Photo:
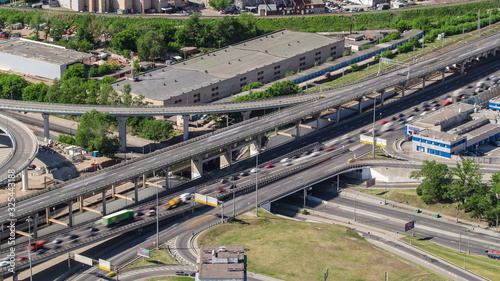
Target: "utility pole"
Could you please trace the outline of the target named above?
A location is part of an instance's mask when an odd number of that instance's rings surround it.
[[[478,24],[477,29],[479,34],[480,26],[480,11],[478,8]]]
[[[257,147],[256,162],[256,176],[255,180],[256,194],[256,203],[255,201],[256,207],[256,217],[259,217],[258,210],[258,171],[259,173],[258,166],[258,158],[260,151],[260,147]],[[259,145],[258,143],[257,145]]]

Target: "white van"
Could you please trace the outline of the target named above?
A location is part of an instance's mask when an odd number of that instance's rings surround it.
[[[181,198],[182,202],[186,202],[190,200],[191,200],[192,196],[191,193],[185,193],[180,195],[180,200]]]

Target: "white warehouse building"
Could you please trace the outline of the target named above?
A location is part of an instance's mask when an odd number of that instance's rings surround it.
[[[82,63],[92,56],[89,54],[67,49],[64,47],[46,43],[39,42],[26,39],[19,38],[0,43],[0,69],[6,71],[11,71],[27,75],[37,76],[50,79],[61,78],[64,73],[70,65],[77,63]]]

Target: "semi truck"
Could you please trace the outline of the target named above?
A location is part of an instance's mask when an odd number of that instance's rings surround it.
[[[167,209],[171,209],[176,207],[183,203],[185,203],[191,200],[192,197],[190,193],[184,193],[179,196],[175,197],[172,199],[166,204],[162,206],[162,208]]]
[[[500,259],[500,251],[492,251],[486,250],[485,253],[489,258],[496,259]]]
[[[102,224],[105,226],[109,226],[113,224],[117,223],[133,218],[134,212],[133,210],[123,210],[118,212],[110,214],[106,216],[102,217]]]

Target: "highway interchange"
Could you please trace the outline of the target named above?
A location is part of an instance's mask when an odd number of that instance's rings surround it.
[[[218,143],[223,141],[223,137],[219,136],[219,134],[213,134],[215,135],[209,137],[210,142]],[[367,146],[359,146],[356,150],[352,150],[359,154],[360,156],[363,152],[369,151],[371,147]],[[96,179],[95,180],[85,181],[84,187],[85,186],[86,186],[98,183],[99,179],[102,179],[102,177],[96,177]],[[349,132],[353,129],[348,126],[343,126],[346,128],[343,130],[337,130],[339,131],[335,132],[337,136],[338,135],[344,133]],[[320,104],[326,100],[326,97],[325,99],[314,101],[314,105],[318,107],[316,109],[320,108],[325,105]],[[338,165],[338,163],[345,163],[346,159],[345,157],[349,157],[351,156],[346,156],[342,159],[336,160],[340,162],[325,164],[326,165],[331,165],[329,166]],[[111,173],[111,175],[117,177],[121,177],[125,176],[126,173],[121,173],[121,171],[116,171],[113,173]],[[265,124],[266,123],[274,122],[273,118],[263,118]],[[244,134],[242,128],[236,128],[237,135],[238,134]],[[271,188],[270,194],[274,194],[277,190],[272,190],[273,187],[266,187],[265,190],[267,190]],[[186,152],[189,151],[188,148],[181,147],[183,148],[180,150],[181,154]],[[262,195],[263,199],[266,195],[266,191],[259,191],[259,196]],[[159,159],[154,156],[150,159],[153,163],[159,160]],[[245,202],[243,197],[238,197],[237,200],[242,200],[240,201]],[[287,117],[284,117],[280,116],[280,118],[287,118],[291,115],[282,115]],[[273,126],[277,126],[276,122],[270,127],[272,128]],[[109,177],[109,172],[105,177]],[[261,120],[263,119],[255,121],[254,122],[262,121]],[[252,195],[249,195],[249,198],[252,198]],[[321,168],[319,168],[320,173],[321,172]],[[471,253],[473,250],[473,248],[471,248]],[[274,187],[275,189],[280,187],[278,186],[279,187]],[[255,124],[259,126],[259,123]],[[215,218],[216,221],[219,218]],[[384,110],[384,112],[386,112],[387,113],[388,112]],[[284,111],[282,112],[286,112],[288,111]],[[288,178],[285,180],[289,180]],[[35,202],[39,202],[41,201],[37,201]],[[74,183],[77,184],[78,182]],[[289,111],[288,114],[290,114]],[[161,155],[162,156],[166,154]],[[250,201],[253,202],[253,200]],[[227,203],[230,204],[230,202]],[[186,258],[189,259],[189,257]],[[346,91],[341,91],[344,92]],[[168,155],[171,156],[173,155]]]

